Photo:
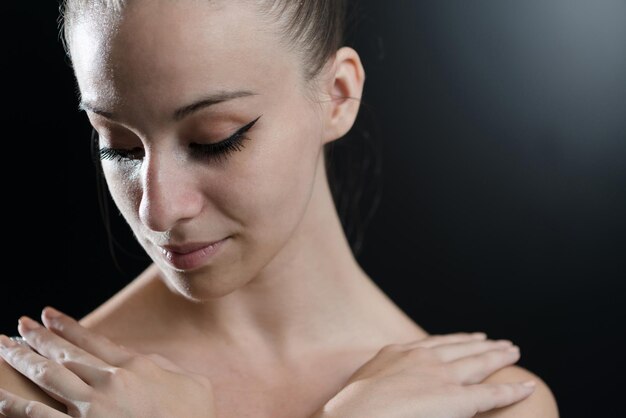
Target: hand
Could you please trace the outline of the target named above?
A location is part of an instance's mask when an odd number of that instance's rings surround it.
[[[496,384],[478,384],[497,370],[516,362],[519,358],[519,349],[511,351],[512,343],[505,341],[500,342],[485,340],[485,335],[458,333],[446,335],[437,335],[406,344],[393,344],[383,347],[376,355],[353,374],[345,387],[314,415],[315,418],[353,418],[357,417],[414,418],[470,418],[479,413],[512,404],[529,396],[535,389],[518,383]]]
[[[22,317],[17,330],[33,349],[10,340],[4,334],[0,342],[7,347],[0,350],[0,354],[6,362],[36,384],[49,395],[67,407],[67,415],[42,403],[21,398],[5,390],[0,391],[0,414],[15,418],[29,417],[52,418],[82,417],[86,418],[115,417],[175,417],[212,418],[216,416],[212,386],[208,378],[187,372],[161,356],[139,354],[117,344],[105,337],[83,327],[74,319],[47,306],[43,312],[42,317],[45,327],[27,317]]]

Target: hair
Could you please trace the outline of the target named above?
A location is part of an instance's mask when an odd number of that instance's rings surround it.
[[[355,126],[341,141],[337,140],[326,143],[324,150],[325,166],[329,183],[335,204],[353,253],[357,256],[361,251],[365,229],[378,207],[382,189],[380,152],[368,130],[361,128],[358,117]],[[257,6],[262,15],[276,25],[281,41],[301,58],[304,79],[307,83],[316,79],[335,52],[347,42],[347,25],[357,22],[352,20],[356,8],[350,9],[348,0],[257,0]],[[97,11],[101,15],[114,18],[122,14],[125,6],[133,0],[63,0],[60,7],[59,23],[61,38],[67,57],[71,60],[71,33],[74,23],[87,13]],[[112,235],[108,210],[109,199],[99,156],[97,133],[92,129],[92,155],[96,168],[99,201],[110,248],[115,262],[114,243],[119,246]],[[367,183],[374,188],[374,199],[369,204],[361,205]],[[361,133],[357,141],[348,141],[344,138],[353,136],[356,129]],[[368,171],[373,168],[373,180],[367,181]],[[366,209],[362,220],[360,211],[363,205]]]
[[[276,26],[281,38],[290,49],[301,57],[306,81],[311,81],[320,73],[325,63],[344,43],[344,39],[348,0],[256,0],[256,6],[263,16]],[[106,18],[116,18],[121,16],[126,6],[134,0],[63,0],[60,9],[60,21],[63,28],[63,42],[66,53],[71,60],[71,32],[74,25],[81,17],[90,12],[97,12]],[[203,0],[208,3],[216,0]]]

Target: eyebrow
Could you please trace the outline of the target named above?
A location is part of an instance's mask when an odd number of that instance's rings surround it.
[[[257,95],[257,93],[246,90],[242,90],[240,91],[223,91],[204,96],[204,97],[188,105],[182,107],[174,111],[171,118],[175,121],[179,121],[193,113],[216,104],[239,98]],[[86,101],[81,101],[79,104],[78,109],[95,113],[113,121],[117,116],[112,112],[103,109]]]

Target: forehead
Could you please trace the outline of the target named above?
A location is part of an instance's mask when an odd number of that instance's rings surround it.
[[[260,91],[272,89],[292,78],[297,66],[293,57],[250,2],[230,1],[211,2],[204,0],[142,0],[130,2],[119,18],[112,18],[101,12],[86,13],[72,26],[71,45],[74,68],[83,100],[108,108],[116,108],[139,103],[153,111],[195,98],[198,93],[220,90],[245,89]]]

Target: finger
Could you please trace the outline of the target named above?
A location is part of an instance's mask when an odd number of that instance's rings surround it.
[[[14,342],[4,335],[0,335],[0,356],[10,365],[16,370],[32,381],[60,402],[74,405],[76,402],[88,399],[91,389],[86,383],[73,373],[64,367],[42,356],[31,349],[21,344]]]
[[[434,347],[444,344],[449,344],[469,341],[476,340],[482,340],[486,339],[486,333],[453,333],[455,334],[437,335],[431,335],[423,339],[411,342],[407,344],[407,348],[413,348],[418,346],[427,348]]]
[[[526,382],[518,383],[498,383],[480,384],[464,386],[466,399],[463,400],[474,404],[477,412],[479,413],[510,405],[524,399],[533,393],[535,386],[525,386]]]
[[[19,321],[18,330],[21,335],[28,343],[32,347],[41,355],[62,365],[75,374],[91,386],[107,377],[112,366],[82,349],[77,347],[30,318],[26,316],[22,316]]]
[[[86,328],[73,318],[49,306],[42,311],[42,321],[52,332],[62,337],[71,343],[96,357],[113,366],[121,366],[131,358],[134,354],[127,349],[105,337]]]
[[[61,412],[54,409],[49,406],[37,401],[29,401],[5,390],[0,389],[0,414],[7,417],[14,418],[68,418],[69,416]]]
[[[449,344],[442,344],[432,348],[438,355],[441,360],[445,362],[453,361],[463,357],[471,356],[495,349],[508,348],[514,346],[510,340],[487,340],[485,341],[466,341]]]
[[[497,348],[478,354],[461,358],[447,363],[447,369],[450,376],[458,383],[467,384],[478,383],[484,380],[488,376],[500,369],[516,362],[520,357],[519,347],[514,346],[507,348]]]

